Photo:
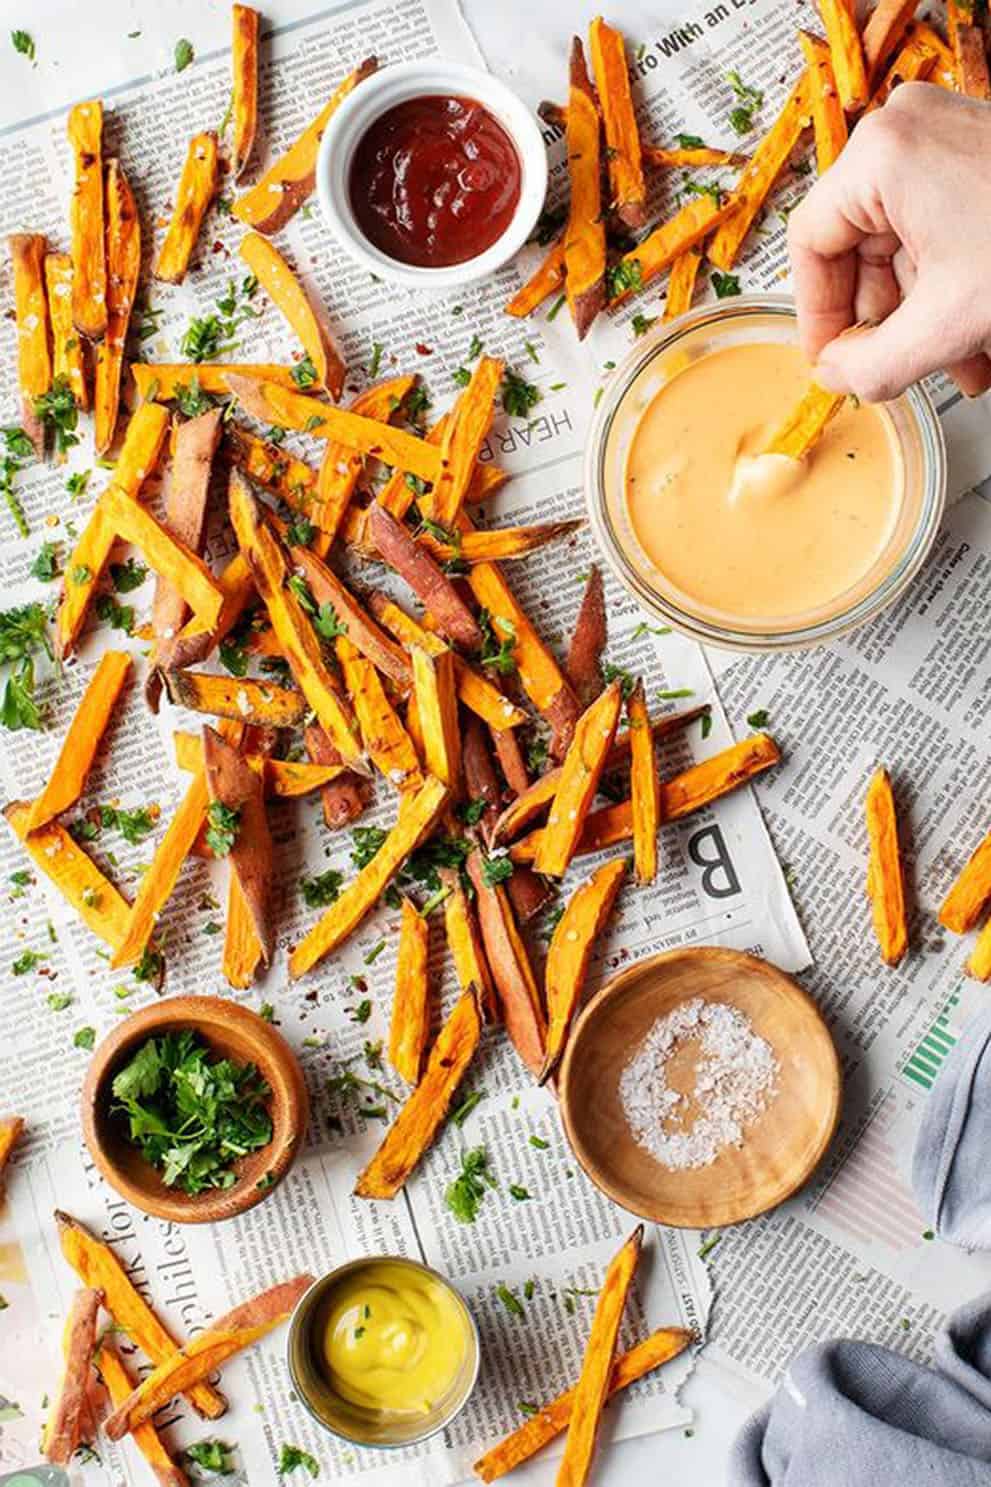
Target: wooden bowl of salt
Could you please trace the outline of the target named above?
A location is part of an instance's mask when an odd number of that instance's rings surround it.
[[[695,947],[658,954],[627,969],[605,984],[584,1009],[569,1040],[559,1082],[562,1117],[571,1148],[588,1177],[610,1198],[637,1215],[674,1227],[711,1228],[747,1220],[782,1203],[807,1181],[830,1144],[839,1116],[841,1076],[833,1041],[814,1003],[790,976],[760,958],[719,947]]]

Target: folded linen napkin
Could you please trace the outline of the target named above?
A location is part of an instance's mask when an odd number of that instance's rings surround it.
[[[735,1442],[730,1461],[728,1487],[911,1487],[922,1483],[938,1487],[988,1487],[991,1482],[991,1296],[990,1292],[958,1310],[937,1339],[934,1366],[930,1369],[877,1344],[838,1339],[810,1348],[796,1358],[772,1401],[749,1421]]]
[[[926,1220],[942,1239],[965,1248],[991,1249],[991,1015],[991,1009],[972,1019],[945,1061],[930,1092],[915,1149],[912,1178],[916,1196]]]

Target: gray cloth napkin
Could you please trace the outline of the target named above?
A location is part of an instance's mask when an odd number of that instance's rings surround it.
[[[923,1487],[988,1487],[991,1482],[991,1297],[989,1293],[957,1311],[937,1339],[934,1366],[930,1369],[876,1344],[841,1340],[818,1345],[797,1356],[772,1402],[750,1419],[736,1441],[730,1458],[729,1487]]]
[[[968,1248],[991,1249],[991,1010],[973,1018],[946,1059],[929,1094],[914,1156],[912,1179],[916,1196],[927,1222],[945,1241]]]

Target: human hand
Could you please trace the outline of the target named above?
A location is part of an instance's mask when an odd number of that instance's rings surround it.
[[[790,216],[788,234],[801,343],[820,383],[831,391],[852,393],[869,402],[898,396],[910,383],[937,369],[948,369],[964,392],[973,396],[991,387],[991,300],[986,283],[991,232],[991,106],[921,82],[898,86],[885,106],[861,120],[838,159]],[[866,321],[868,327],[849,337],[840,333]]]

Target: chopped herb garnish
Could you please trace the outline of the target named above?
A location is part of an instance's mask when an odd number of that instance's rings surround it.
[[[717,299],[738,296],[741,292],[739,276],[714,270],[709,277]]]
[[[88,1051],[92,1050],[95,1044],[95,1029],[91,1026],[84,1026],[76,1030],[73,1039],[73,1045],[78,1048]]]
[[[384,950],[386,945],[386,940],[382,939],[366,953],[363,959],[363,963],[367,966],[373,964]]]
[[[754,115],[762,106],[764,99],[763,91],[743,83],[738,71],[732,70],[727,73],[727,78],[738,101],[737,105],[730,111],[729,122],[735,132],[742,135],[750,132],[754,126]]]
[[[174,54],[175,72],[181,72],[193,62],[195,54],[194,49],[190,41],[186,38],[182,38],[175,43]]]
[[[341,621],[333,605],[328,602],[322,603],[317,614],[313,616],[313,625],[318,634],[324,639],[329,641],[348,633],[348,626],[346,622]]]
[[[317,529],[315,525],[307,518],[301,515],[296,515],[286,531],[286,539],[290,546],[308,547],[312,541]]]
[[[19,29],[11,31],[11,42],[16,52],[27,57],[30,61],[35,61],[36,51],[34,40],[28,32]]]
[[[469,361],[473,361],[480,355],[483,348],[483,343],[477,334],[473,334],[466,357]]]
[[[308,353],[293,365],[291,372],[291,379],[299,389],[306,389],[313,386],[318,380],[317,371]]]
[[[284,1475],[301,1466],[314,1478],[319,1475],[320,1467],[316,1459],[309,1453],[295,1445],[283,1444],[281,1448],[278,1466],[278,1475]]]
[[[517,1201],[527,1201],[531,1199],[532,1195],[526,1187],[519,1184],[509,1184],[509,1192],[511,1197]]]
[[[467,825],[471,826],[477,824],[485,813],[487,806],[486,801],[482,798],[458,803],[455,808],[458,818]]]
[[[46,1000],[49,1007],[53,1012],[60,1012],[67,1009],[72,1003],[74,999],[71,993],[52,992],[47,996]]]
[[[480,659],[483,667],[492,667],[501,675],[511,675],[517,670],[514,652],[516,641],[515,627],[508,621],[498,616],[493,618],[487,609],[483,608],[478,613],[478,621],[483,637]],[[496,634],[497,627],[502,636],[501,640]]]
[[[485,1097],[485,1091],[476,1090],[470,1092],[457,1106],[452,1112],[450,1118],[455,1125],[461,1128],[474,1110]]]
[[[374,379],[378,374],[384,349],[382,343],[376,342],[373,342],[372,356],[368,368],[368,376],[369,380]]]
[[[504,1283],[500,1283],[496,1288],[495,1294],[510,1315],[516,1318],[522,1318],[526,1315],[523,1305],[516,1295]]]
[[[92,472],[88,471],[77,472],[69,476],[66,482],[66,489],[73,500],[77,499],[85,492]]]
[[[674,689],[659,690],[656,695],[659,700],[676,700],[689,697],[694,696],[694,689],[690,688],[678,688]]]
[[[471,380],[471,373],[464,366],[458,366],[452,373],[452,380],[456,386],[462,387],[467,387]]]
[[[626,669],[605,660],[601,666],[603,678],[607,684],[619,679],[621,694],[624,700],[628,700],[636,685],[636,677]]]
[[[162,976],[164,968],[164,960],[162,954],[146,945],[139,960],[132,968],[132,977],[140,983],[158,982]]]
[[[524,1416],[528,1418],[536,1415],[539,1411],[539,1406],[535,1401],[522,1400],[517,1402],[517,1407]]]
[[[339,896],[343,882],[343,874],[336,869],[330,868],[315,877],[301,879],[300,886],[305,904],[310,908],[326,907],[334,903]]]
[[[46,583],[52,582],[59,574],[56,545],[50,541],[44,541],[37,553],[29,570],[32,577],[41,582]]]
[[[631,328],[635,338],[639,338],[645,335],[656,321],[656,316],[646,316],[639,312],[632,317],[631,324]]]
[[[712,728],[712,718],[711,713],[707,712],[702,715],[701,722],[701,738],[704,740],[710,736]]]
[[[512,876],[514,869],[514,863],[508,852],[501,855],[483,858],[482,867],[482,878],[485,885],[491,888],[505,881]]]
[[[41,953],[28,949],[23,952],[11,965],[11,971],[14,976],[21,976],[27,974],[39,965],[44,963],[47,957]]]
[[[174,396],[179,411],[187,418],[194,418],[205,412],[213,406],[213,399],[201,389],[198,376],[194,373],[188,383],[181,383],[176,385]]]
[[[56,453],[65,453],[79,442],[79,435],[75,432],[78,421],[78,409],[68,377],[60,373],[53,381],[48,391],[34,399],[34,412],[41,418],[46,430],[52,434]]]
[[[259,1016],[265,1021],[269,1023],[274,1022],[274,1018],[275,1010],[273,1004],[269,1002],[264,1002],[259,1009]]]
[[[193,1463],[206,1471],[222,1475],[232,1474],[234,1467],[232,1459],[234,1448],[217,1439],[206,1439],[189,1445],[182,1453],[187,1462]]]
[[[351,832],[353,847],[351,853],[351,861],[360,872],[375,856],[383,844],[388,833],[381,827],[369,826],[371,827],[354,827]]]
[[[128,557],[124,563],[111,563],[110,568],[110,575],[115,590],[119,593],[126,593],[134,591],[142,585],[147,577],[148,569],[132,557]]]
[[[681,149],[700,149],[705,147],[702,138],[696,135],[684,133],[677,133],[676,138],[677,146]]]
[[[508,416],[525,417],[541,398],[542,394],[536,385],[528,382],[510,368],[505,374],[501,389],[501,400],[503,409]]]
[[[720,1241],[722,1234],[717,1232],[706,1239],[700,1246],[698,1250],[698,1258],[704,1260]]]
[[[497,1181],[489,1169],[486,1149],[480,1146],[462,1153],[462,1170],[445,1191],[445,1204],[459,1222],[467,1224],[475,1222],[487,1189],[497,1187]]]
[[[370,999],[364,997],[356,1006],[349,1010],[348,1014],[353,1022],[360,1025],[367,1023],[370,1018],[372,1007]]]
[[[606,271],[606,286],[608,298],[613,299],[623,294],[639,289],[642,285],[642,273],[640,261],[636,259],[622,259]]]
[[[552,307],[547,316],[547,322],[550,323],[556,318],[566,301],[566,295],[561,295]]]
[[[747,715],[746,721],[749,727],[757,730],[761,730],[767,727],[770,720],[770,716],[767,709],[758,709]]]
[[[543,1138],[535,1134],[531,1134],[528,1138],[530,1146],[538,1150],[545,1150],[549,1149],[550,1143]]]
[[[236,841],[240,824],[241,808],[225,806],[221,801],[214,800],[207,806],[207,822],[206,841],[216,857],[225,857],[229,855]]]
[[[129,844],[135,845],[141,842],[154,828],[156,819],[149,807],[140,807],[129,810],[107,805],[100,807],[100,827],[117,830]]]

